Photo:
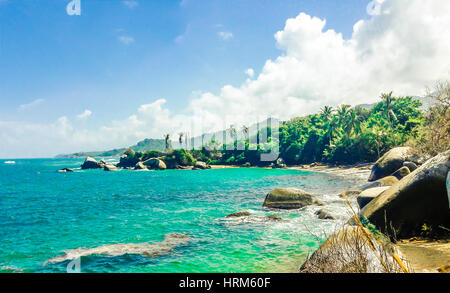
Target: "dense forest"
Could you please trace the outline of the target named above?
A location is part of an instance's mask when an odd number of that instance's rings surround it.
[[[435,101],[427,110],[421,109],[422,103],[418,100],[411,97],[395,97],[392,93],[382,94],[379,102],[370,107],[343,105],[336,108],[324,106],[319,113],[293,119],[281,123],[278,129],[267,129],[268,139],[264,143],[259,141],[260,131],[250,137],[248,127],[244,125],[239,131],[232,125],[227,131],[233,142],[226,145],[212,139],[200,150],[193,150],[187,151],[183,149],[170,150],[170,135],[165,135],[166,152],[154,151],[136,152],[127,149],[126,155],[130,161],[136,161],[163,156],[167,159],[189,165],[194,164],[196,160],[214,164],[264,166],[273,163],[260,161],[260,154],[271,151],[278,144],[280,158],[290,165],[318,162],[329,164],[340,164],[374,162],[385,152],[394,147],[404,145],[410,145],[425,153],[433,155],[450,147],[450,86],[448,81],[437,85],[435,90],[428,95]],[[182,146],[183,135],[181,132],[179,139]],[[246,139],[238,139],[239,132],[244,135],[239,136]]]

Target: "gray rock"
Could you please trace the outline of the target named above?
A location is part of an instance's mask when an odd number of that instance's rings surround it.
[[[437,228],[433,231],[440,230],[437,226],[450,227],[450,211],[446,185],[446,179],[450,166],[450,150],[436,156],[429,160],[409,175],[394,185],[372,201],[360,211],[360,215],[366,218],[384,233],[401,238],[408,237],[412,237],[421,233],[421,227],[425,224],[428,226]]]
[[[197,170],[202,170],[208,169],[212,168],[205,163],[206,162],[197,161],[194,166],[194,169]]]
[[[390,188],[390,186],[386,186],[382,187],[377,187],[364,190],[357,198],[357,202],[359,206],[361,209],[365,207],[366,205],[383,192]]]
[[[391,186],[398,182],[400,180],[393,176],[388,176],[383,178],[382,178],[374,182],[369,183],[362,186],[361,189],[363,191],[372,188],[387,186]]]
[[[138,162],[135,166],[135,168],[133,169],[138,170],[145,170],[149,169],[142,163],[144,162]]]
[[[94,158],[90,157],[88,157],[84,160],[86,161],[81,165],[81,169],[100,169],[104,168],[104,164],[97,162]]]
[[[416,153],[413,148],[407,147],[397,147],[399,148],[394,148],[389,151],[382,156],[375,164],[372,169],[372,171],[369,177],[369,181],[371,182],[390,175],[402,167],[404,162],[409,161],[413,161],[417,157]]]
[[[320,210],[315,212],[315,215],[317,215],[319,219],[327,219],[332,220],[336,219],[330,214],[330,212],[324,209],[322,209]]]
[[[408,167],[403,167],[401,168],[392,174],[393,177],[395,177],[400,180],[405,177],[411,173]]]
[[[226,216],[227,218],[234,217],[240,217],[249,216],[252,214],[248,212],[235,212],[237,213],[233,213]]]
[[[416,164],[412,162],[407,161],[403,163],[404,168],[405,167],[409,167],[408,168],[411,172],[415,171],[418,167],[417,164]]]
[[[143,163],[147,168],[157,170],[165,170],[167,167],[165,163],[160,159],[156,158],[152,158],[150,159],[143,162]]]
[[[278,188],[268,193],[262,206],[269,208],[284,209],[298,209],[310,205],[324,205],[319,201],[312,195],[300,189],[294,188]]]
[[[119,171],[117,167],[113,165],[107,164],[104,166],[104,171]]]
[[[59,170],[56,172],[63,173],[70,172],[74,172],[73,169],[69,168],[64,168]]]

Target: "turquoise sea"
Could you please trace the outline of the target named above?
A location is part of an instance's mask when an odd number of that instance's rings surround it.
[[[70,259],[44,264],[48,260],[64,254],[67,250],[74,255],[85,253],[81,258],[81,272],[294,272],[307,255],[320,245],[314,236],[323,239],[347,220],[349,212],[343,200],[337,196],[339,191],[361,183],[361,178],[342,178],[331,174],[293,170],[277,170],[257,168],[216,169],[200,171],[185,170],[105,172],[101,170],[76,170],[72,173],[57,173],[58,169],[65,167],[79,167],[83,159],[26,159],[13,162],[0,161],[0,267],[2,272],[65,272]],[[268,210],[262,207],[265,196],[269,191],[278,187],[299,187],[315,194],[338,220],[319,220],[313,213],[322,207],[313,206],[293,211]],[[180,233],[190,236],[176,244],[164,242],[164,236],[172,233]],[[229,213],[248,210],[253,216],[241,218],[225,218]],[[152,254],[131,254],[132,249],[141,248],[150,243]],[[102,247],[106,250],[111,249],[113,255],[96,254],[86,249]],[[283,222],[269,221],[265,216],[275,214],[283,218]]]

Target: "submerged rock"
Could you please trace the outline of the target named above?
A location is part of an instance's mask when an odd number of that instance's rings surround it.
[[[104,168],[104,164],[96,161],[95,159],[91,157],[87,157],[85,160],[85,162],[81,165],[81,169],[102,169]]]
[[[57,171],[57,172],[61,173],[70,172],[74,172],[74,170],[70,168],[64,168]]]
[[[403,167],[403,163],[407,161],[414,161],[414,159],[418,160],[415,151],[410,147],[398,147],[392,149],[386,153],[379,159],[377,161],[373,167],[369,179],[370,182],[375,181],[381,178],[388,176],[393,173],[397,170]]]
[[[123,243],[107,245],[103,245],[95,248],[78,248],[64,251],[64,255],[54,257],[48,260],[43,264],[44,266],[50,263],[58,263],[78,258],[83,256],[96,255],[121,256],[121,255],[130,254],[140,255],[148,257],[157,257],[165,255],[171,252],[176,247],[185,244],[191,240],[190,236],[176,233],[164,235],[164,241],[155,243]]]
[[[280,216],[276,215],[270,215],[266,217],[268,220],[275,221],[283,221],[283,220]]]
[[[322,209],[320,210],[315,212],[315,215],[317,215],[319,219],[327,219],[332,220],[336,219],[329,213],[330,212],[324,209]]]
[[[233,213],[226,216],[227,218],[234,217],[240,217],[249,216],[252,214],[248,212],[235,212],[237,213]]]
[[[377,187],[364,190],[357,198],[357,202],[359,206],[362,209],[364,207],[371,201],[378,196],[383,192],[390,188],[390,186],[385,186],[383,187]]]
[[[360,213],[361,216],[365,217],[379,229],[383,232],[392,236],[403,237],[411,237],[420,234],[422,226],[425,224],[430,227],[435,228],[434,231],[439,230],[438,226],[450,227],[450,211],[446,185],[446,179],[450,166],[450,150],[436,156],[425,163],[420,167],[387,190],[364,207]]]
[[[268,193],[265,200],[263,204],[264,207],[282,209],[298,209],[310,205],[324,205],[312,195],[300,189],[294,188],[278,188]]]

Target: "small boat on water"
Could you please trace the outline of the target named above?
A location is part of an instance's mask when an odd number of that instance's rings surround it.
[[[6,161],[3,163],[8,164],[16,164],[16,162],[14,161]]]

